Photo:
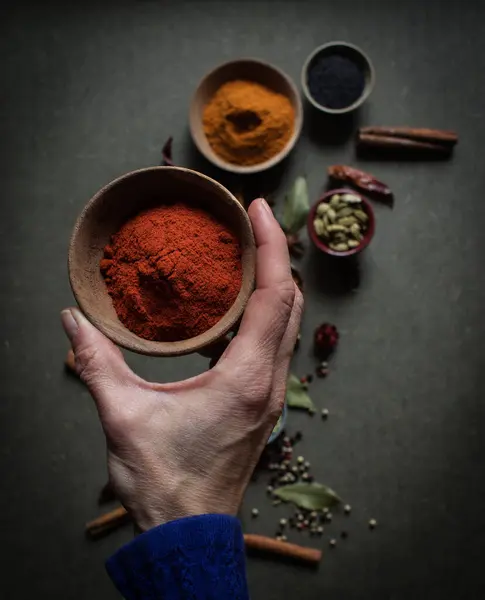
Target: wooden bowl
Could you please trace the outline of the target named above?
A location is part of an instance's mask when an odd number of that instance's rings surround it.
[[[307,222],[307,227],[310,238],[315,246],[321,251],[329,255],[337,257],[347,257],[355,255],[359,253],[369,245],[375,233],[375,218],[373,209],[371,203],[361,194],[350,188],[343,188],[339,189],[333,189],[323,194],[313,206],[310,211]],[[321,202],[329,200],[335,194],[351,194],[360,198],[362,205],[362,210],[364,210],[369,218],[367,230],[366,230],[358,247],[341,252],[336,251],[330,248],[317,234],[313,224],[318,206]]]
[[[230,172],[241,174],[253,174],[269,169],[282,161],[288,155],[295,145],[301,133],[303,122],[303,113],[301,99],[298,89],[292,81],[284,72],[268,63],[254,59],[241,59],[223,64],[212,71],[202,79],[194,94],[190,107],[189,119],[192,138],[196,146],[206,159],[218,167]],[[203,111],[208,102],[222,85],[233,80],[246,80],[258,83],[270,89],[287,97],[290,101],[295,111],[295,120],[293,134],[283,150],[269,160],[256,165],[246,166],[239,166],[228,162],[221,158],[213,151],[206,138],[203,127]]]
[[[250,221],[245,210],[233,195],[224,187],[209,177],[188,169],[175,167],[152,167],[131,172],[113,181],[103,188],[90,200],[77,220],[70,242],[68,264],[71,287],[81,310],[96,327],[116,344],[138,353],[155,356],[175,356],[194,352],[214,343],[232,329],[241,317],[254,286],[256,249]],[[143,210],[163,203],[164,198],[173,200],[190,198],[203,208],[231,226],[240,241],[242,252],[242,283],[240,291],[233,305],[220,321],[207,331],[195,337],[175,342],[159,342],[146,340],[129,331],[118,319],[99,266],[105,246],[126,221]]]

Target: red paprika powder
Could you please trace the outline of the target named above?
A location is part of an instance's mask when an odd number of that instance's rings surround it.
[[[200,208],[179,202],[156,207],[141,213],[124,224],[105,249],[100,265],[103,274],[118,317],[125,326],[142,338],[157,341],[175,341],[190,338],[207,330],[220,320],[234,302],[239,292],[242,280],[241,249],[237,238],[228,227]]]

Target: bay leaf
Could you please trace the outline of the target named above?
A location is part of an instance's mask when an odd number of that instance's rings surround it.
[[[320,510],[334,506],[341,502],[340,497],[331,489],[323,484],[315,483],[295,483],[278,488],[273,491],[273,495],[277,498],[287,502],[292,502],[300,508],[308,510]]]
[[[307,392],[307,387],[300,382],[299,378],[292,374],[290,374],[287,381],[286,400],[287,406],[291,408],[299,408],[309,410],[314,410],[314,405],[310,397]]]
[[[310,209],[307,182],[305,177],[298,177],[295,181],[290,191],[286,196],[284,209],[283,213],[282,224],[284,231],[288,234],[296,234],[305,224]]]

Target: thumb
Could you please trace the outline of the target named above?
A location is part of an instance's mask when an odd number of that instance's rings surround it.
[[[75,358],[75,370],[81,379],[87,386],[93,397],[100,413],[105,413],[111,403],[115,402],[121,387],[129,387],[139,380],[127,365],[120,350],[88,321],[77,308],[70,308],[61,311],[61,319],[64,330],[71,343]]]

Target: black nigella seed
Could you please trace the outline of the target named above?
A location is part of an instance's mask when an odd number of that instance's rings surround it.
[[[365,83],[365,76],[361,67],[348,57],[338,54],[317,56],[309,70],[307,82],[312,97],[322,106],[333,109],[340,109],[348,107],[358,100],[364,91]]]

